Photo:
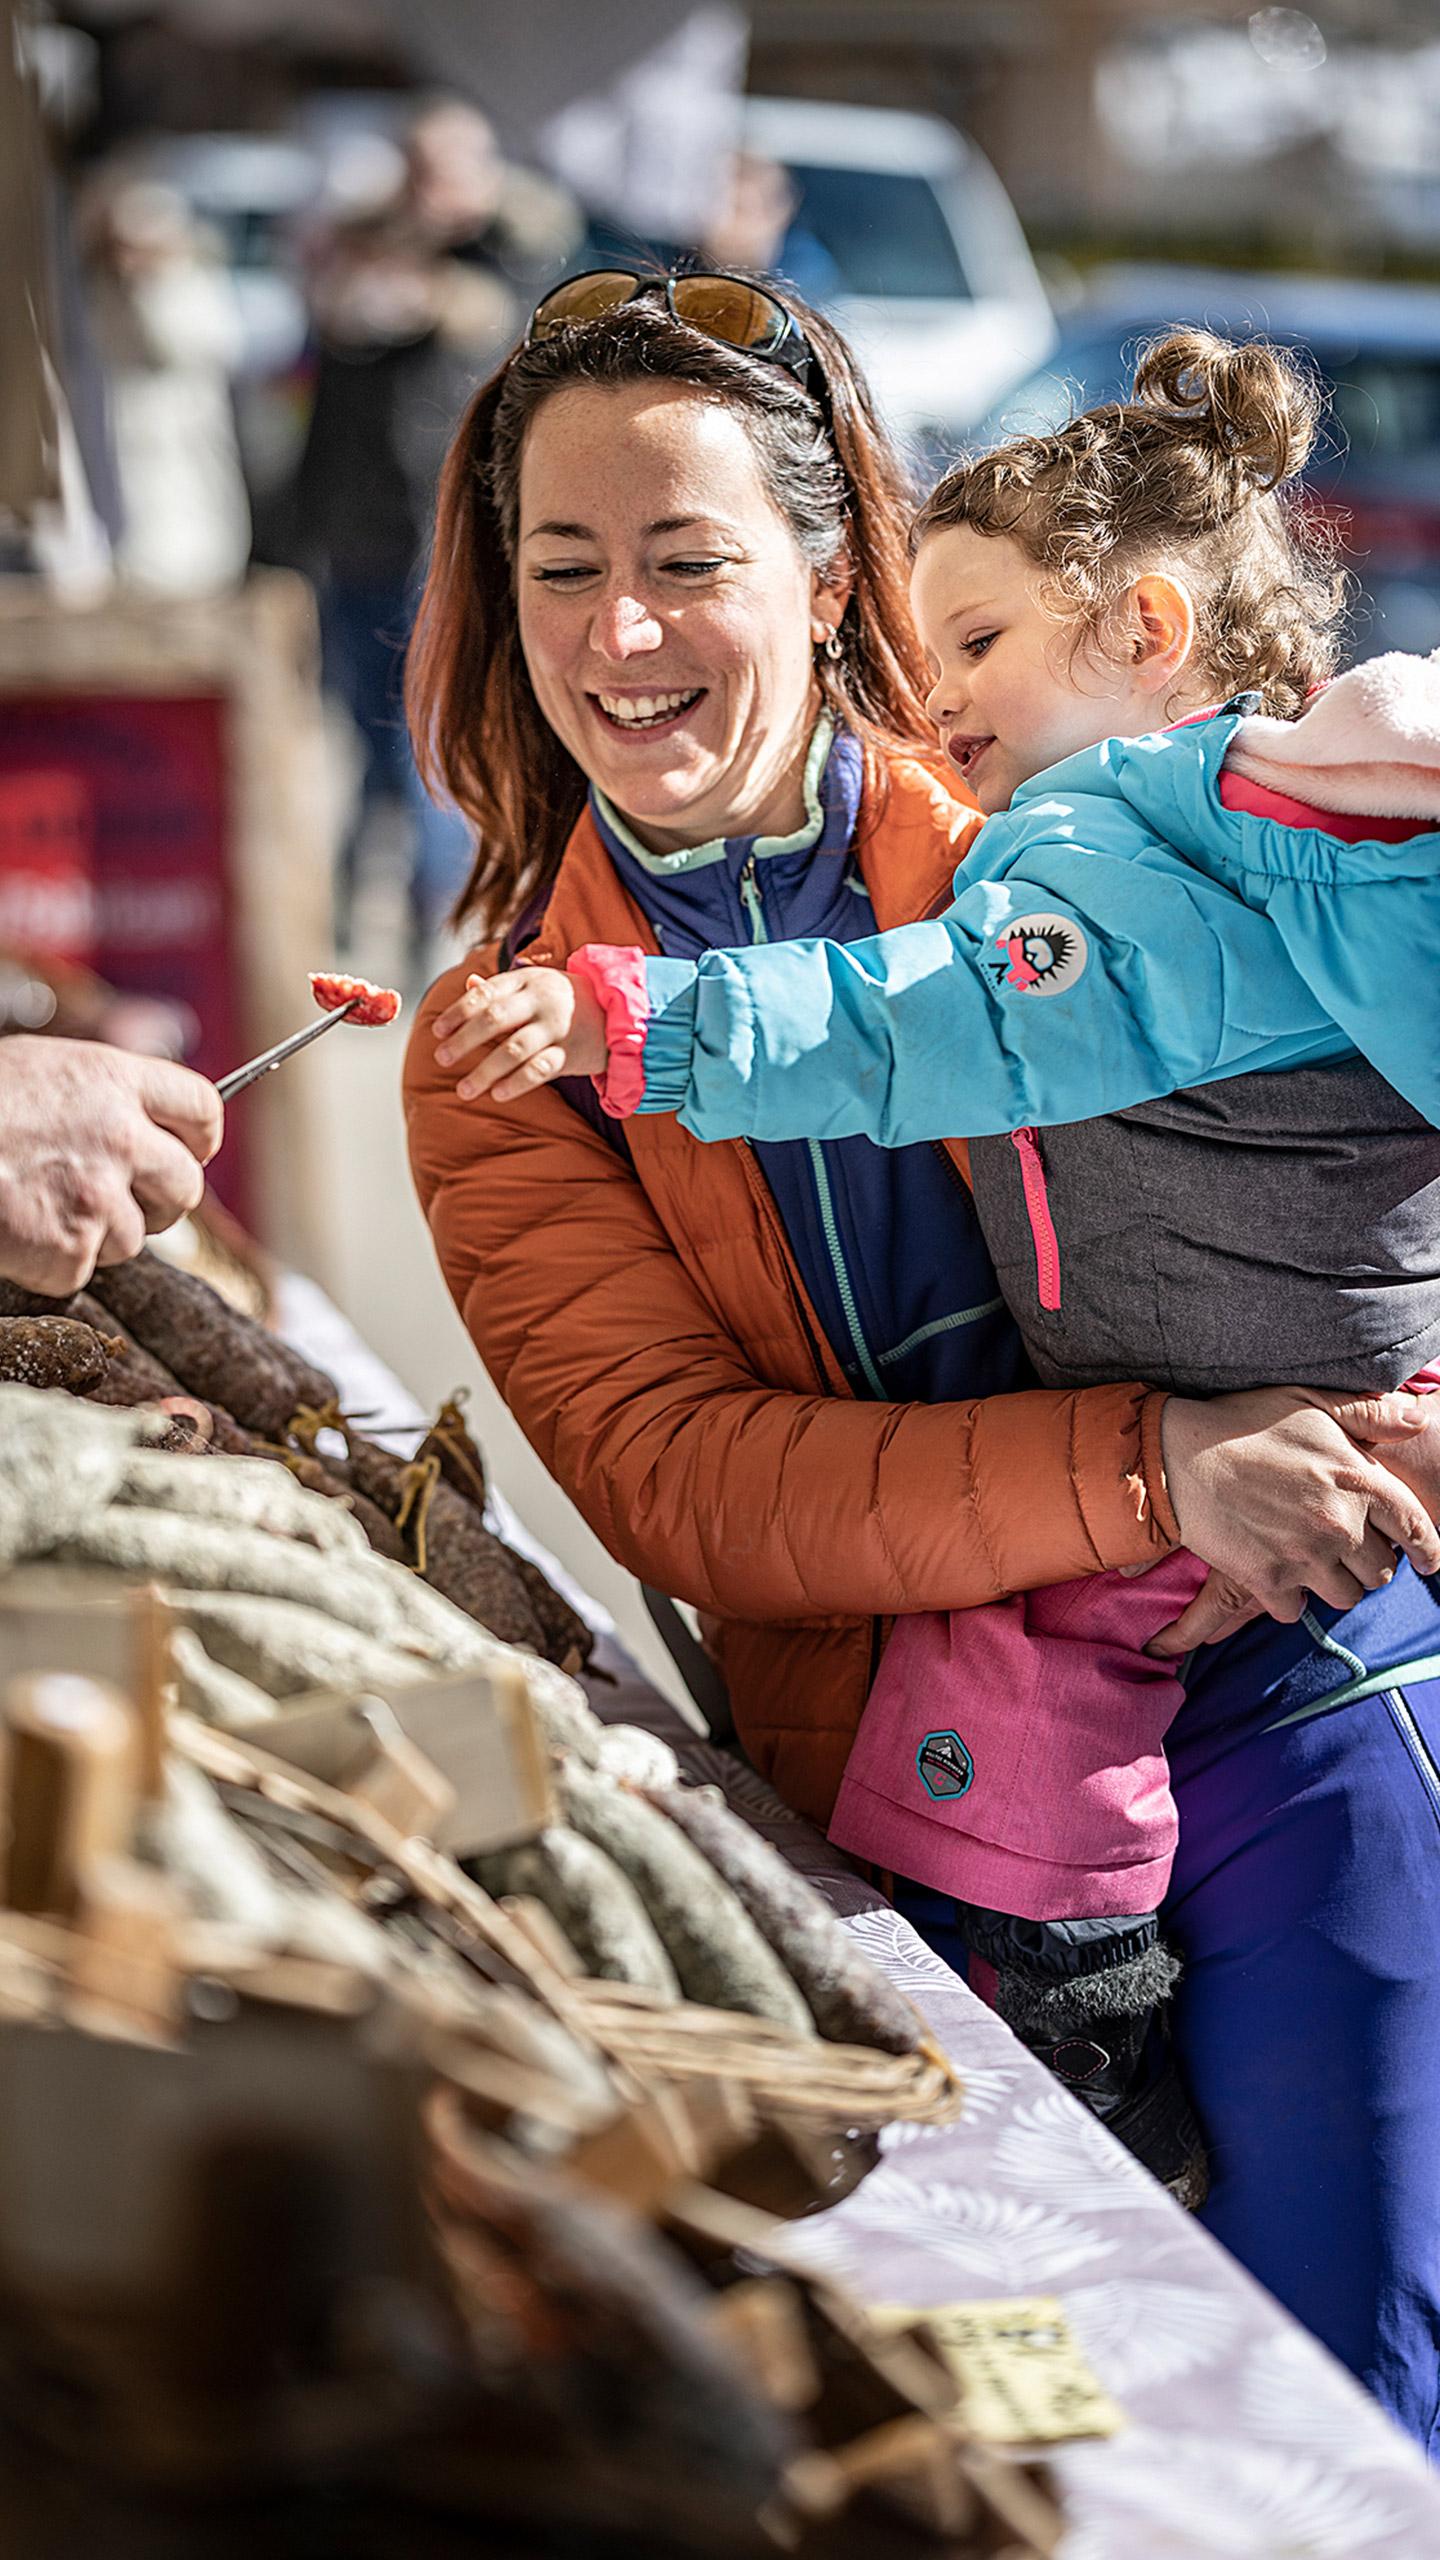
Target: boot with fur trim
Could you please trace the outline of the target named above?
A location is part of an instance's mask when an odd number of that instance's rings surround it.
[[[1202,2135],[1172,2051],[1166,2012],[1181,1965],[1159,1941],[1119,1962],[1059,1981],[1011,1963],[996,1967],[995,2009],[1022,2041],[1188,2210],[1197,2210],[1208,2193],[1209,2169]]]

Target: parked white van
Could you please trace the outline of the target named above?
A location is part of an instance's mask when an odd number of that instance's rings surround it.
[[[939,118],[897,111],[783,98],[742,101],[743,147],[785,165],[799,197],[791,230],[797,246],[795,282],[813,291],[817,274],[828,288],[818,297],[857,349],[888,422],[933,470],[1013,384],[1045,360],[1057,336],[1049,304],[1013,207],[992,166],[974,143]]]

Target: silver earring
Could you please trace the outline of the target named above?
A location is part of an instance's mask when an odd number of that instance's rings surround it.
[[[826,659],[833,664],[838,662],[842,659],[844,652],[838,628],[831,628],[824,642],[823,653]]]

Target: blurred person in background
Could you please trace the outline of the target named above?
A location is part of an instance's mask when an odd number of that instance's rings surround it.
[[[422,106],[404,136],[404,174],[391,199],[335,223],[312,248],[309,294],[318,360],[313,410],[292,496],[291,552],[317,579],[326,682],[343,700],[358,733],[362,759],[358,805],[339,859],[336,924],[341,943],[349,940],[362,844],[378,806],[388,802],[403,814],[410,838],[409,903],[413,963],[420,969],[470,867],[471,833],[453,805],[433,800],[418,781],[400,702],[403,657],[430,532],[435,482],[452,427],[475,382],[517,334],[523,292],[573,250],[582,226],[569,198],[547,182],[502,160],[488,119],[461,99]]]
[[[114,565],[122,582],[156,596],[189,597],[224,591],[244,577],[250,550],[250,516],[236,433],[230,379],[243,348],[240,310],[218,251],[175,191],[114,165],[97,173],[80,196],[77,222],[91,332],[103,372],[118,474],[122,522],[114,549]]]
[[[725,165],[717,205],[698,245],[703,262],[719,270],[782,277],[808,303],[822,307],[841,290],[842,278],[834,260],[815,234],[795,219],[800,201],[791,175],[776,161],[757,151],[736,150]]]

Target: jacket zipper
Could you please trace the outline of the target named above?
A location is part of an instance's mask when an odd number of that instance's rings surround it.
[[[1011,1142],[1019,1155],[1025,1203],[1035,1256],[1038,1298],[1042,1311],[1057,1312],[1061,1305],[1061,1280],[1059,1246],[1049,1205],[1043,1160],[1035,1127],[1027,1126],[1011,1132]]]
[[[768,940],[758,879],[756,855],[752,852],[742,865],[738,881],[740,898],[749,918],[751,944],[765,944]]]
[[[1385,1692],[1387,1706],[1431,1799],[1433,1808],[1440,1815],[1440,1773],[1402,1690],[1391,1688]]]
[[[944,1142],[937,1140],[930,1142],[932,1150],[941,1162],[951,1183],[973,1207],[973,1194]]]
[[[844,1257],[828,1169],[821,1142],[811,1139],[806,1143],[824,1236],[844,1319],[859,1366],[872,1395],[883,1402],[887,1393],[864,1333],[851,1277]],[[741,868],[738,881],[740,897],[750,921],[752,944],[766,944],[768,936],[754,852],[750,853]]]

